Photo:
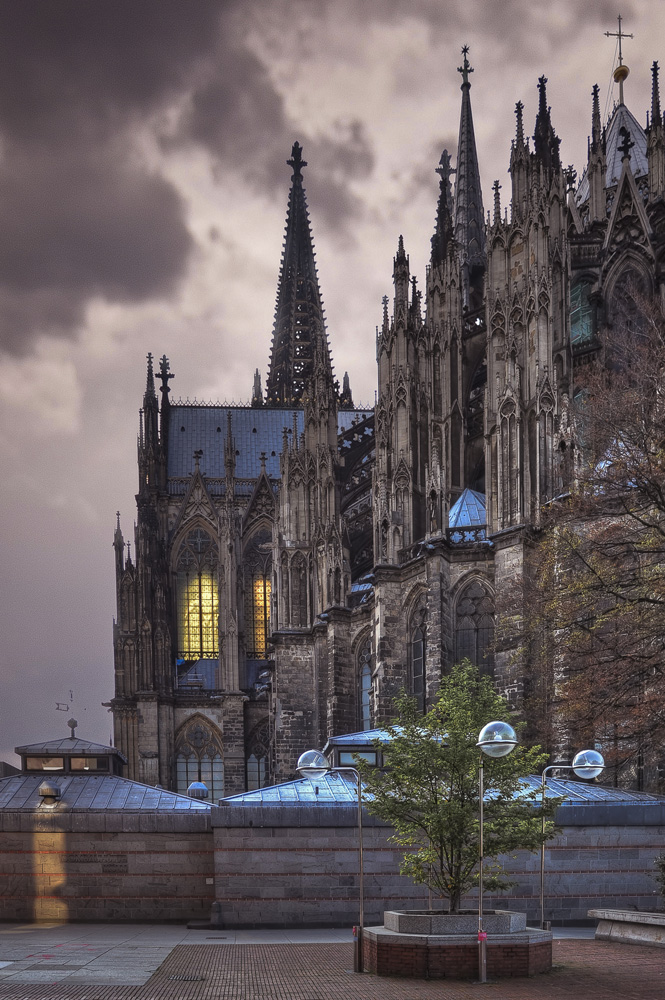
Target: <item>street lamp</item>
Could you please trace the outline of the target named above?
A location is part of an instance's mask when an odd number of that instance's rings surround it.
[[[348,766],[332,766],[327,759],[319,750],[308,750],[301,755],[298,761],[296,769],[304,777],[315,780],[328,773],[348,773],[353,775],[356,783],[357,795],[357,813],[359,864],[359,924],[354,943],[354,972],[363,973],[362,937],[364,921],[364,884],[363,851],[362,806],[361,781],[359,773],[356,768]]]
[[[545,929],[544,909],[545,846],[545,816],[544,812],[546,791],[546,775],[548,771],[557,770],[573,770],[580,778],[592,779],[598,777],[602,772],[605,766],[603,756],[597,750],[582,750],[575,755],[571,764],[567,765],[557,763],[544,768],[541,777],[541,826],[543,838],[541,844],[540,873],[540,923],[541,929]]]
[[[480,732],[476,746],[481,749],[479,772],[479,872],[478,917],[479,973],[479,980],[482,984],[487,982],[486,967],[486,945],[487,935],[483,928],[483,878],[484,856],[483,828],[484,822],[484,763],[482,754],[495,758],[500,758],[506,756],[514,749],[518,742],[514,729],[507,723],[500,721],[494,721],[487,724]]]

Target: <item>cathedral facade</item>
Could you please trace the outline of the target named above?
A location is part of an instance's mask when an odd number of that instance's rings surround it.
[[[580,177],[562,163],[543,76],[532,141],[526,138],[521,102],[510,152],[511,202],[503,212],[498,181],[491,210],[485,215],[473,125],[468,51],[463,49],[461,108],[456,166],[444,149],[439,165],[440,189],[424,290],[418,289],[401,236],[394,259],[392,303],[385,297],[377,334],[378,394],[373,410],[354,407],[347,375],[341,388],[334,377],[303,182],[302,148],[296,143],[289,161],[292,173],[266,392],[257,373],[249,406],[218,406],[170,401],[170,361],[149,359],[139,430],[137,516],[132,556],[117,522],[115,540],[116,584],[114,742],[129,760],[129,778],[184,792],[193,780],[204,781],[214,799],[292,777],[298,755],[337,734],[374,728],[393,718],[395,696],[405,688],[425,710],[435,697],[442,674],[465,655],[494,676],[498,687],[518,706],[524,681],[518,659],[494,648],[495,595],[523,579],[526,545],[545,505],[566,490],[574,473],[577,443],[568,418],[577,368],[599,349],[598,332],[613,321],[627,286],[658,297],[665,295],[665,134],[655,62],[650,115],[644,128],[623,103],[627,69],[620,60],[615,75],[621,97],[602,128],[597,86],[591,96],[588,159]]]

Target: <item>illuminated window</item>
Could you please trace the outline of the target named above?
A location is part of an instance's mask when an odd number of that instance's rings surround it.
[[[264,659],[268,657],[267,646],[270,635],[270,609],[272,564],[271,557],[272,540],[270,531],[264,529],[253,536],[244,554],[245,612],[245,634],[246,654],[249,659]]]
[[[218,549],[212,537],[199,527],[190,532],[180,549],[177,564],[178,657],[184,659],[211,659],[218,657],[218,625],[219,603],[217,577]]]
[[[208,789],[210,800],[216,800],[224,796],[224,765],[219,740],[210,728],[197,718],[188,724],[177,740],[176,769],[176,785],[178,793],[185,794],[191,782],[196,781],[204,783]]]

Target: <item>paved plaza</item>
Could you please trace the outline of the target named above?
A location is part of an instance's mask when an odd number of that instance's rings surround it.
[[[593,941],[591,928],[555,930],[553,971],[549,974],[528,979],[509,979],[484,985],[450,980],[412,980],[353,974],[351,934],[348,930],[242,931],[189,930],[181,926],[149,925],[15,925],[0,925],[0,1000],[269,1000],[452,1000],[456,998],[489,998],[493,1000],[620,1000],[661,1000],[665,995],[665,950]]]

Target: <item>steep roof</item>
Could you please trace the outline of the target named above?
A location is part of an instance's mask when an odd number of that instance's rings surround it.
[[[648,175],[647,142],[646,133],[635,117],[624,104],[617,104],[614,109],[607,126],[605,138],[606,171],[605,178],[605,188],[614,188],[621,177],[623,152],[620,147],[623,142],[622,127],[628,132],[633,145],[630,150],[630,166],[632,174],[636,179]],[[589,180],[585,169],[574,200],[579,205],[585,204],[589,197]]]

